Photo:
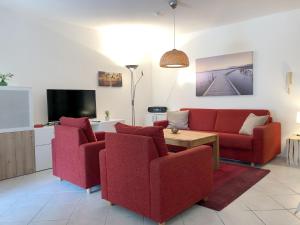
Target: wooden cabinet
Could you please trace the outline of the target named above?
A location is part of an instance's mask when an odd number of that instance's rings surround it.
[[[0,180],[10,178],[27,174],[34,173],[35,171],[35,159],[34,144],[34,140],[33,131],[22,131],[6,133],[0,133]]]

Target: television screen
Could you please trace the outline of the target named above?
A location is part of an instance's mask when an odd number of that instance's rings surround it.
[[[96,118],[96,103],[95,90],[62,90],[48,89],[47,92],[48,117],[48,122],[58,121],[62,116],[71,117],[77,118],[82,117]]]

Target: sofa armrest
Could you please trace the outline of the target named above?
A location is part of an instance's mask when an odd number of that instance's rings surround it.
[[[97,141],[104,141],[105,139],[105,132],[95,132],[95,134]]]
[[[108,199],[107,182],[107,176],[106,159],[106,151],[105,149],[101,151],[100,151],[99,155],[100,171],[101,189],[101,193],[102,199]]]
[[[151,207],[151,216],[161,222],[168,220],[172,216],[189,207],[204,198],[207,197],[212,187],[213,175],[212,152],[211,146],[200,146],[178,153],[169,153],[167,156],[161,157],[151,161],[150,169]]]
[[[165,128],[167,128],[169,124],[168,120],[163,120],[161,121],[156,121],[152,124],[155,126],[161,126]]]
[[[100,180],[99,158],[99,152],[105,148],[105,144],[104,141],[97,141],[99,142],[94,142],[88,143],[81,145],[79,150],[80,154],[81,160],[85,169],[83,171],[83,179],[85,179],[85,184],[86,182],[87,186],[91,186],[96,183],[101,183]]]
[[[269,161],[274,158],[277,154],[280,154],[281,150],[281,124],[277,122],[273,122],[266,125],[257,127],[253,129],[254,145],[254,162],[256,163],[263,164]]]

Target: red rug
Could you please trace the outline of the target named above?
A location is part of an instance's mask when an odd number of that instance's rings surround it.
[[[221,163],[219,170],[216,171],[214,175],[214,185],[213,189],[211,193],[208,197],[208,202],[199,202],[199,205],[219,211],[223,209],[254,185],[271,171],[262,169],[226,163]]]

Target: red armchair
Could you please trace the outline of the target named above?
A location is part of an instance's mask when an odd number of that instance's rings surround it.
[[[94,134],[91,127],[89,127],[96,141],[89,141],[87,137],[86,127],[84,128],[80,128],[76,125],[62,123],[63,125],[55,126],[55,137],[52,141],[53,174],[63,180],[68,181],[85,189],[89,193],[92,187],[100,184],[99,163],[99,151],[105,148],[104,137],[104,132],[99,132]]]
[[[106,149],[100,152],[100,170],[102,185],[102,198],[114,204],[120,205],[136,212],[161,224],[201,200],[207,197],[212,188],[212,178],[213,172],[212,168],[211,147],[207,146],[201,146],[178,153],[170,153],[165,156],[159,157],[158,152],[152,138],[149,137],[125,134],[106,133]]]

